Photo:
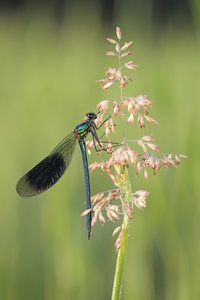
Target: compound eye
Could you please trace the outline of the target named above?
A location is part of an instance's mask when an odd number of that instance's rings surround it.
[[[95,113],[89,112],[91,113],[87,113],[86,115],[88,119],[92,120],[97,118],[97,115]]]

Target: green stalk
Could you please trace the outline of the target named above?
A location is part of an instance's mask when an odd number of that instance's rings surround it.
[[[115,271],[111,300],[117,300],[121,299],[122,286],[123,282],[123,278],[125,261],[127,249],[128,235],[128,231],[130,222],[130,218],[128,217],[126,213],[125,212],[122,227],[122,235],[120,244],[120,248],[118,252]],[[124,178],[123,182],[120,182],[121,188],[120,186],[120,191],[124,196],[125,194],[124,200],[127,202],[131,203],[132,200],[130,199],[131,189],[131,185],[129,180],[128,171],[126,167],[122,166],[124,170]]]
[[[118,255],[117,257],[115,273],[113,285],[112,296],[111,300],[118,300],[121,298],[122,286],[123,277],[125,260],[127,249],[128,230],[130,219],[126,216],[125,215],[123,222],[123,227],[124,231],[121,244],[120,250],[118,251]]]

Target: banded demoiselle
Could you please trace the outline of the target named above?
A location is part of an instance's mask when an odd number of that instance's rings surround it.
[[[86,200],[86,210],[90,208],[90,210],[86,216],[86,232],[88,239],[90,239],[91,231],[91,222],[92,216],[91,209],[90,188],[90,183],[87,157],[86,150],[85,138],[89,132],[92,134],[93,142],[98,144],[103,151],[104,149],[95,131],[98,130],[106,120],[98,128],[94,121],[97,117],[97,114],[91,112],[86,114],[86,121],[76,126],[72,133],[66,136],[55,148],[50,154],[29,171],[19,180],[16,186],[16,190],[18,194],[22,197],[29,197],[34,196],[47,190],[51,187],[58,181],[69,166],[74,152],[77,140],[78,140],[81,151],[84,169],[85,180]]]

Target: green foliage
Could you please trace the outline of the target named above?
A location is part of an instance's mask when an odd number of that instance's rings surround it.
[[[1,108],[0,112],[1,148],[1,193],[0,228],[0,299],[8,300],[101,299],[109,299],[111,290],[115,263],[114,242],[110,237],[111,232],[116,225],[111,224],[109,232],[100,226],[95,226],[92,237],[89,243],[85,235],[85,220],[78,217],[84,209],[84,181],[80,153],[76,152],[71,166],[59,183],[49,191],[38,197],[29,199],[20,199],[14,189],[17,180],[54,148],[56,144],[80,122],[88,111],[94,111],[97,103],[104,98],[104,93],[95,81],[101,77],[108,64],[102,52],[106,49],[98,24],[94,22],[93,26],[70,19],[64,26],[61,31],[57,31],[47,19],[37,19],[23,20],[17,17],[14,21],[2,19],[0,29],[0,90]],[[132,178],[137,189],[146,187],[150,191],[147,208],[143,212],[137,211],[131,225],[129,246],[122,299],[198,299],[200,295],[199,280],[200,259],[199,222],[200,218],[199,163],[198,155],[200,147],[199,137],[200,83],[198,66],[199,62],[199,37],[194,37],[186,33],[150,39],[148,35],[134,26],[134,32],[123,24],[118,24],[134,41],[133,61],[140,66],[134,74],[134,83],[127,90],[131,95],[148,94],[150,99],[155,100],[151,114],[160,124],[150,128],[163,152],[185,153],[191,156],[191,160],[184,161],[183,166],[176,169],[164,170],[147,182],[141,178],[137,179],[134,174]],[[105,189],[104,175],[95,172],[91,177],[91,186],[93,194]]]

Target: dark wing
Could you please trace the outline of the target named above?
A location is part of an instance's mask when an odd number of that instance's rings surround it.
[[[45,191],[55,184],[61,177],[65,171],[68,167],[70,163],[74,152],[77,139],[74,132],[70,133],[64,140],[60,142],[57,146],[51,153],[28,172],[18,181],[16,188],[18,194],[22,197],[30,197],[36,195]]]

